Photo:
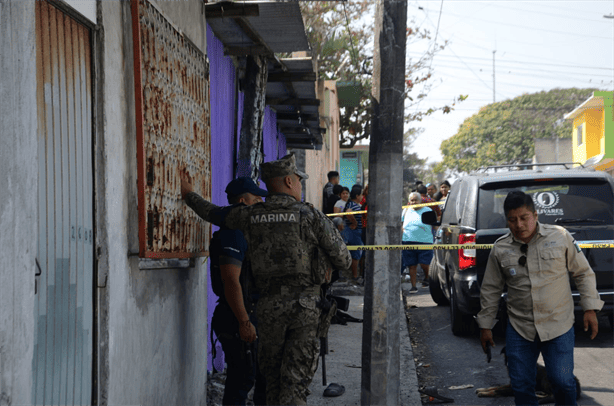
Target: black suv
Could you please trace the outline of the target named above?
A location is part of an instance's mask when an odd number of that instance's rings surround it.
[[[510,190],[521,190],[532,196],[540,223],[561,225],[571,233],[577,242],[612,242],[614,238],[614,179],[606,173],[583,169],[570,168],[571,164],[550,164],[546,167],[531,165],[534,169],[512,170],[518,166],[490,167],[459,179],[452,186],[443,209],[441,224],[436,236],[435,244],[492,244],[500,237],[509,232],[503,210],[503,201]],[[451,327],[454,335],[466,335],[472,330],[473,316],[480,311],[480,288],[490,250],[436,250],[430,266],[429,285],[432,298],[439,305],[450,304]],[[590,249],[582,249],[596,275],[597,287],[605,304],[602,311],[609,314],[611,325],[614,300],[614,249]],[[572,289],[577,312],[581,311],[579,304],[579,295],[572,281]],[[434,225],[432,216],[426,215],[423,221]],[[505,306],[501,306],[503,319]]]

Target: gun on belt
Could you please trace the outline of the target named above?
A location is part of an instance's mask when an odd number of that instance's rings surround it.
[[[254,355],[255,357],[255,347],[254,343],[249,343],[242,341],[241,340],[243,354],[245,358],[245,364],[250,371],[253,369],[255,362]]]

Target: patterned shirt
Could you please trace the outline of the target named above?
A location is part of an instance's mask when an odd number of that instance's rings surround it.
[[[346,209],[342,211],[348,212],[361,211],[362,211],[362,207],[357,203],[349,199],[346,205]],[[357,222],[357,226],[356,230],[361,229],[362,227],[362,214],[354,214],[353,216]],[[345,218],[345,226],[349,228],[351,224],[351,222],[347,217],[349,216],[344,216]]]

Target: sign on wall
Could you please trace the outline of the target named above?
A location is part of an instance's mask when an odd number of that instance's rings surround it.
[[[153,258],[179,258],[205,255],[210,236],[210,226],[185,205],[180,195],[181,173],[188,173],[193,181],[195,191],[206,199],[211,201],[211,189],[209,70],[204,54],[183,34],[176,29],[153,4],[145,0],[132,0],[132,17],[134,48],[135,98],[137,141],[139,238],[140,257]]]

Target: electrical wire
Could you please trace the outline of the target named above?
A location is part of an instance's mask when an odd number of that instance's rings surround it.
[[[440,8],[439,12],[438,21],[436,29],[436,32],[434,40],[432,43],[433,46],[436,46],[436,43],[438,35],[440,24],[442,14],[443,2],[445,0],[441,0]],[[434,54],[431,58],[429,66],[429,73],[431,70],[431,68],[434,57]]]
[[[596,80],[604,80],[602,78],[612,78],[612,75],[597,74],[584,72],[576,72],[552,71],[530,68],[506,66],[505,65],[499,66],[497,63],[497,68],[502,70],[502,74],[541,77],[567,79],[575,80],[577,76],[584,76]],[[444,61],[439,61],[437,68],[443,68],[458,69],[457,61],[453,60],[446,60]],[[483,63],[471,63],[481,70],[485,70],[491,67]],[[544,73],[548,75],[540,75],[540,73]]]
[[[582,37],[612,40],[612,37],[605,37],[590,35],[586,35],[568,32],[543,29],[535,27],[512,24],[483,19],[478,18],[469,16],[452,13],[448,12],[447,15],[450,15],[460,17],[466,20],[472,20],[479,21],[491,24],[495,24],[499,26],[507,26],[525,29],[528,30],[533,30],[558,34],[578,36]],[[437,12],[434,10],[424,9],[424,11]]]
[[[509,63],[513,63],[525,65],[551,66],[558,67],[566,67],[584,69],[590,69],[601,70],[614,71],[614,67],[609,68],[588,66],[575,65],[557,64],[551,64],[538,62],[520,61],[514,61],[510,60],[505,62]],[[488,61],[492,61],[492,59],[486,58],[467,56],[462,56],[463,58],[468,59]],[[453,58],[448,55],[440,55],[440,57],[447,58]],[[421,55],[418,52],[417,55]]]
[[[607,21],[602,21],[602,18],[598,19],[593,19],[577,17],[576,15],[572,16],[537,11],[532,10],[520,9],[503,5],[497,4],[497,7],[500,8],[518,11],[527,13],[552,16],[567,19],[571,19],[575,21],[580,20],[589,21],[595,23],[595,22],[608,23]]]

